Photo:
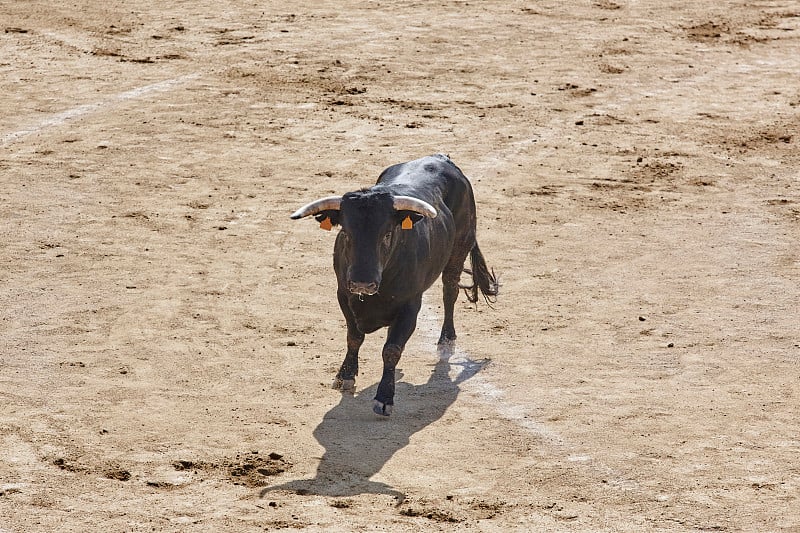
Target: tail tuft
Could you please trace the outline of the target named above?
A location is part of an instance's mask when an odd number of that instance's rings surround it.
[[[477,303],[479,298],[479,292],[483,297],[487,304],[491,306],[496,300],[499,290],[499,283],[496,277],[493,269],[489,269],[479,248],[476,242],[470,253],[470,258],[471,268],[463,270],[472,276],[473,280],[473,285],[461,286],[464,291],[468,299],[472,303]]]

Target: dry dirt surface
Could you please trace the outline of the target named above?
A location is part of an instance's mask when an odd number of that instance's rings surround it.
[[[663,1],[659,0],[310,2],[205,1],[181,2],[31,0],[0,5],[0,532],[483,531],[800,531],[800,4],[791,0]],[[448,153],[470,178],[476,191],[481,249],[503,283],[494,308],[461,299],[456,308],[457,348],[443,353],[434,348],[441,317],[440,287],[429,290],[415,335],[402,358],[394,416],[379,420],[370,410],[380,373],[382,333],[367,337],[355,394],[345,396],[329,387],[345,352],[344,324],[336,302],[331,256],[334,234],[288,215],[313,198],[369,186],[386,166],[437,152]]]

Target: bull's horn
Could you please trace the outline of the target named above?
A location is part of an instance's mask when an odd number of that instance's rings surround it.
[[[395,210],[409,210],[430,218],[434,218],[438,215],[436,209],[426,202],[419,199],[407,196],[393,196],[393,205]]]
[[[326,210],[339,210],[342,199],[342,196],[331,196],[329,197],[321,198],[302,207],[293,213],[290,218],[293,219],[298,219],[314,215]]]

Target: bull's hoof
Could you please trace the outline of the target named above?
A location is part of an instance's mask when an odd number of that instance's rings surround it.
[[[342,391],[343,392],[355,392],[355,379],[343,379],[337,376],[334,380],[332,387],[333,389]]]
[[[375,400],[373,405],[373,409],[374,413],[378,415],[387,417],[391,415],[393,409],[393,405],[389,404],[385,404],[377,400]]]
[[[454,331],[450,332],[442,331],[442,332],[438,341],[437,344],[441,346],[450,346],[454,345],[457,337],[456,333]]]

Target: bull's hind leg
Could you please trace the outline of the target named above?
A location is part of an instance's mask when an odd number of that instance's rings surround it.
[[[358,372],[358,356],[359,350],[364,341],[365,337],[364,333],[359,330],[348,304],[346,295],[339,294],[339,301],[347,326],[347,351],[343,362],[333,382],[333,388],[339,390],[351,392],[355,390],[355,379]]]
[[[458,297],[460,276],[464,267],[464,263],[469,252],[469,247],[461,246],[454,250],[442,274],[444,314],[444,319],[438,344],[452,344],[457,338],[454,325],[454,306]]]

